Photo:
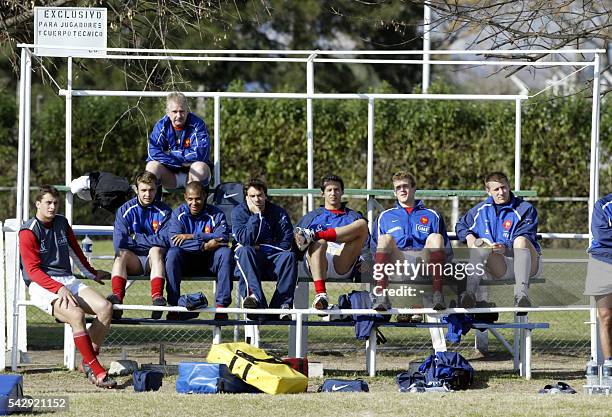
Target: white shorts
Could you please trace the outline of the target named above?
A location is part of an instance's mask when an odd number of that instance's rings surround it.
[[[36,306],[48,314],[53,316],[53,307],[52,303],[59,298],[59,295],[44,288],[35,282],[31,282],[28,288],[30,299]],[[82,290],[89,287],[80,281],[80,280],[73,276],[65,276],[63,277],[51,277],[56,281],[64,285],[75,297]]]
[[[604,262],[594,258],[590,254],[589,257],[585,287],[584,295],[599,296],[604,296],[612,293],[612,264]]]
[[[401,270],[396,273],[389,276],[389,281],[401,282],[405,282],[407,281],[426,277],[426,274],[423,274],[423,268],[416,269],[417,273],[416,274],[412,273],[416,270],[410,267],[409,265],[416,266],[420,263],[421,265],[425,265],[422,260],[422,255],[421,251],[409,250],[400,250],[398,254],[399,256],[399,261],[402,265]],[[409,266],[406,271],[404,267],[404,261],[406,261]]]
[[[342,279],[348,278],[352,276],[354,267],[357,262],[359,258],[355,261],[355,263],[345,274],[340,274],[335,270],[334,259],[335,256],[339,256],[341,252],[344,245],[336,242],[327,242],[328,244],[326,253],[327,267],[327,278]],[[304,257],[305,265],[308,272],[310,273],[310,268],[307,257]]]

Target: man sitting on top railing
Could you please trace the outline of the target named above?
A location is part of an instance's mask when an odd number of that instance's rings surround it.
[[[369,233],[366,221],[361,214],[350,209],[341,201],[344,189],[343,179],[335,175],[327,175],[321,179],[321,193],[324,199],[324,206],[314,210],[303,217],[295,229],[295,241],[299,250],[305,253],[305,266],[312,276],[316,293],[312,306],[316,309],[323,310],[328,308],[329,302],[326,291],[325,279],[330,278],[350,278],[360,263],[360,254],[369,252]]]
[[[157,198],[161,198],[161,185],[167,188],[175,188],[184,187],[188,182],[199,181],[205,186],[209,184],[211,175],[210,166],[210,143],[208,130],[205,122],[194,114],[190,112],[186,97],[181,93],[174,92],[167,96],[166,114],[154,127],[149,139],[146,170],[155,174],[159,181],[158,193]]]
[[[70,324],[73,332],[74,344],[83,357],[82,367],[91,382],[99,387],[114,388],[117,382],[109,377],[97,358],[101,346],[110,328],[112,313],[112,305],[94,290],[85,285],[73,275],[70,260],[72,259],[86,277],[103,284],[101,280],[108,277],[108,272],[94,269],[89,263],[82,251],[66,218],[57,214],[59,207],[59,191],[52,186],[41,186],[36,199],[36,215],[24,223],[19,233],[19,248],[24,279],[28,288],[31,300],[35,305],[61,322]],[[85,313],[97,315],[89,329],[85,326]]]
[[[484,184],[489,197],[469,210],[456,224],[456,232],[459,240],[466,242],[470,250],[470,262],[474,265],[484,265],[487,276],[494,279],[506,279],[514,277],[515,281],[514,292],[514,306],[519,307],[531,307],[532,304],[528,296],[529,278],[537,277],[541,271],[541,249],[537,241],[538,214],[534,206],[511,193],[507,176],[501,172],[491,172],[484,178]],[[477,295],[482,274],[474,273],[467,276],[467,289],[460,297],[460,306],[466,308],[474,307],[477,302],[486,302],[486,300],[478,300]]]

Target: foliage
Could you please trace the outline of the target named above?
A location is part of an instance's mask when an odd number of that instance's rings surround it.
[[[514,103],[398,100],[382,100],[375,103],[375,146],[374,187],[387,189],[392,173],[400,168],[415,171],[420,189],[481,189],[480,178],[489,170],[504,170],[512,176],[514,169]],[[221,155],[223,180],[244,180],[250,176],[263,176],[272,188],[305,187],[307,183],[306,108],[304,100],[283,100],[223,99],[221,106]],[[588,196],[589,182],[591,100],[577,95],[561,99],[544,98],[527,102],[522,110],[522,188],[536,190],[541,197]],[[75,99],[73,115],[73,177],[98,168],[131,178],[145,166],[147,133],[162,113],[161,101],[141,102],[142,114],[119,120],[100,151],[101,138],[125,110],[134,104],[133,99],[99,97]],[[332,172],[343,176],[348,188],[365,188],[367,152],[367,102],[358,100],[323,100],[313,102],[315,183],[320,176]],[[32,183],[64,183],[64,102],[60,99],[49,99],[35,118],[32,133]],[[586,203],[545,203],[538,204],[542,231],[587,231]],[[601,194],[608,193],[612,177],[612,109],[604,103],[601,114]],[[0,147],[2,166],[7,167],[0,178],[0,185],[14,185],[16,151],[14,144]],[[16,138],[14,103],[8,95],[0,106],[0,127],[8,138]],[[282,204],[289,206],[296,221],[301,213],[301,202],[294,199],[281,199]],[[79,222],[100,223],[89,214],[85,203],[76,211]],[[207,120],[212,134],[212,100],[208,100],[200,113]],[[444,211],[448,222],[450,216],[447,203],[435,202]],[[233,83],[230,90],[242,91],[245,83]],[[463,199],[461,206],[462,211],[475,202]],[[12,212],[4,210],[0,218],[12,216]],[[377,91],[393,91],[387,85]],[[433,91],[443,91],[440,87],[433,86]]]

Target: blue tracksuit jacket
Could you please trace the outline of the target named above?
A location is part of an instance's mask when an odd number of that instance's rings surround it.
[[[394,207],[384,211],[379,215],[372,239],[373,250],[375,251],[379,235],[390,234],[394,239],[399,250],[419,250],[424,248],[428,236],[433,233],[440,233],[443,237],[447,254],[452,254],[452,252],[443,217],[434,210],[425,207],[421,200],[416,200],[414,208],[410,215],[398,201]]]
[[[169,247],[167,229],[171,215],[171,208],[162,202],[155,201],[151,205],[144,207],[138,203],[137,196],[125,203],[117,210],[114,224],[113,235],[113,241],[114,249],[116,253],[121,249],[127,249],[139,256],[146,256],[151,247]]]
[[[603,262],[612,263],[612,193],[595,202],[592,218],[591,231],[592,235],[591,244],[588,250],[592,257]]]
[[[495,205],[492,197],[488,197],[485,201],[478,204],[469,210],[465,215],[461,217],[456,225],[456,231],[458,239],[465,242],[467,234],[471,234],[478,238],[485,238],[494,243],[500,243],[511,249],[514,239],[520,236],[526,237],[533,245],[536,250],[541,253],[540,246],[537,241],[538,214],[534,206],[511,193],[511,199],[506,205]]]
[[[186,121],[184,130],[178,131],[173,128],[171,120],[167,115],[158,121],[154,127],[149,139],[147,161],[157,161],[167,166],[175,168],[179,168],[186,164],[192,163],[198,161],[204,162],[210,165],[210,140],[208,130],[204,121],[192,113],[189,113]]]
[[[229,233],[225,216],[223,212],[214,206],[210,205],[205,205],[202,211],[196,216],[191,215],[189,209],[188,205],[184,203],[175,209],[172,214],[168,229],[169,238],[177,234],[194,234],[194,239],[187,240],[182,243],[180,248],[190,252],[200,252],[203,244],[207,241],[212,239],[221,238],[225,240],[229,240]],[[171,247],[175,245],[170,241]]]

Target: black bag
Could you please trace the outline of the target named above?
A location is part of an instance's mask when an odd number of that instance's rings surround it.
[[[351,380],[335,379],[326,379],[320,387],[319,387],[317,392],[369,392],[369,388],[367,382],[360,379]]]
[[[119,207],[132,197],[133,191],[127,178],[117,176],[111,173],[94,171],[89,173],[90,187],[90,194],[92,199],[93,211],[99,208],[102,208],[114,214]]]
[[[214,191],[209,199],[211,204],[215,206],[222,211],[225,215],[229,230],[231,230],[231,212],[234,207],[244,202],[244,193],[243,184],[240,182],[225,182],[216,186]]]
[[[158,391],[162,384],[163,375],[161,372],[152,370],[142,370],[138,371],[134,371],[133,376],[133,383],[134,391],[138,392],[151,391]]]
[[[436,355],[430,355],[420,366],[418,371],[424,375],[426,384],[434,384],[438,383],[443,384],[448,384],[451,389],[456,390],[463,390],[467,389],[472,385],[475,372],[473,368],[465,358],[458,353],[454,352],[436,352]]]

